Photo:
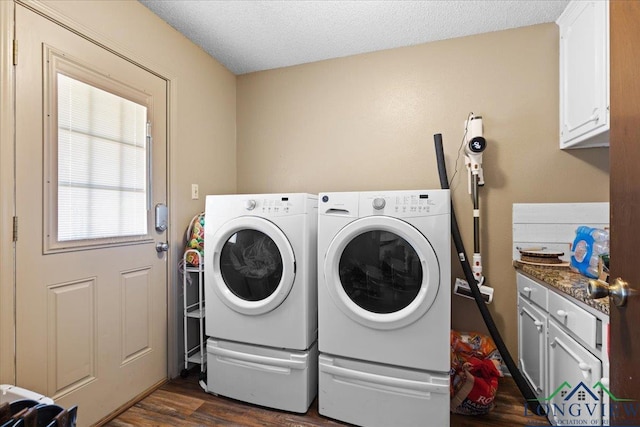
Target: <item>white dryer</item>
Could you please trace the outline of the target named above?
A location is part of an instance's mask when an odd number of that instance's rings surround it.
[[[450,315],[450,262],[450,190],[416,190],[371,192],[321,193],[319,202],[318,255],[319,373],[319,412],[326,416],[359,425],[378,426],[449,425]]]
[[[317,195],[293,194],[207,195],[205,215],[205,295],[206,304],[205,329],[207,337],[207,387],[210,392],[265,406],[296,412],[306,412],[317,390]]]

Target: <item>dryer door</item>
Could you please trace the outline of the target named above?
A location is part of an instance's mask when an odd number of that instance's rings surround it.
[[[324,272],[329,293],[334,302],[344,314],[363,325],[377,329],[393,329],[403,327],[415,321],[427,312],[436,298],[439,289],[440,271],[437,257],[427,238],[409,223],[395,218],[383,216],[373,216],[359,219],[350,223],[338,232],[329,246],[324,263]]]
[[[295,276],[295,259],[292,246],[282,231],[270,221],[256,217],[239,217],[225,223],[213,236],[210,242],[206,242],[205,251],[213,251],[213,284],[208,284],[214,289],[220,300],[230,308],[240,313],[251,315],[258,315],[266,313],[278,307],[287,297],[293,285]]]

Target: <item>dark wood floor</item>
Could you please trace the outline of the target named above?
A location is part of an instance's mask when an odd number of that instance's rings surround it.
[[[292,427],[349,426],[347,424],[326,418],[318,413],[316,399],[306,414],[302,415],[269,409],[206,393],[200,387],[197,381],[197,374],[192,374],[186,379],[178,378],[167,383],[114,419],[104,426],[111,427],[193,427],[197,426]],[[506,377],[501,380],[494,410],[488,415],[475,417],[451,414],[451,427],[489,426],[498,427],[530,426],[549,425],[545,418],[531,415],[525,416],[522,398],[515,384],[511,378]],[[447,427],[445,426],[432,426],[425,420],[424,427]]]

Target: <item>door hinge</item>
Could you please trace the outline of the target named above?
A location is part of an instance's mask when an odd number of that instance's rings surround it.
[[[17,242],[18,238],[18,218],[19,217],[15,216],[13,218],[13,242]]]
[[[13,42],[13,65],[16,66],[18,62],[18,41],[14,39]]]

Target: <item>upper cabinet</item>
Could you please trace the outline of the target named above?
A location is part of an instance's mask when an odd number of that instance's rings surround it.
[[[588,1],[575,0],[570,3],[557,21],[560,31],[560,68],[559,72],[560,84],[560,149],[608,146],[610,122],[609,105],[609,2],[601,0]]]

